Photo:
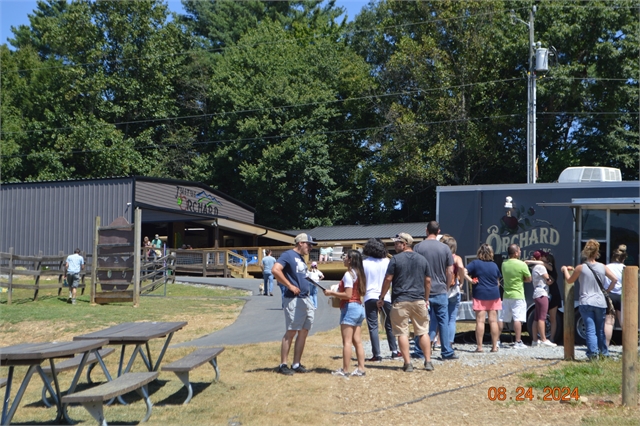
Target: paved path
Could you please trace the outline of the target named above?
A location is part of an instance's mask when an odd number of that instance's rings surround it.
[[[285,329],[284,313],[281,307],[281,295],[280,288],[274,283],[274,296],[272,297],[258,295],[261,279],[212,278],[192,277],[177,277],[176,281],[210,285],[219,285],[252,291],[254,295],[243,298],[247,301],[235,322],[229,326],[213,333],[188,342],[172,345],[172,347],[183,347],[187,346],[206,347],[222,345],[227,346],[254,343],[277,341],[282,339]],[[333,308],[328,304],[326,296],[319,291],[318,298],[318,307],[310,334],[330,330],[339,326],[339,310]],[[322,281],[329,285],[338,283],[334,281]]]

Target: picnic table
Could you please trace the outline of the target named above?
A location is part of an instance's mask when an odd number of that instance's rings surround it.
[[[67,422],[71,423],[66,413],[66,407],[61,401],[62,396],[56,372],[54,360],[60,358],[70,358],[82,353],[83,356],[67,393],[73,393],[84,368],[88,357],[92,352],[98,358],[109,380],[111,380],[98,351],[109,342],[105,339],[95,339],[83,341],[34,343],[28,343],[0,348],[0,365],[9,367],[0,425],[8,425],[11,421],[34,372],[39,374],[52,397],[56,405],[57,411],[56,424],[64,418]],[[25,376],[12,404],[9,406],[15,366],[29,366]],[[54,388],[45,375],[40,365],[40,363],[49,360]]]
[[[74,341],[80,341],[100,339],[107,339],[109,345],[121,345],[121,351],[118,370],[118,377],[125,373],[129,372],[138,354],[140,355],[148,371],[157,371],[160,365],[174,333],[183,328],[189,323],[185,322],[130,322],[120,324],[90,333],[74,337]],[[149,340],[166,337],[164,344],[158,357],[154,365],[149,346]],[[127,345],[135,345],[134,350],[128,362],[126,367],[123,372],[123,367],[125,351]],[[146,355],[142,348],[143,344],[144,345],[146,349]]]

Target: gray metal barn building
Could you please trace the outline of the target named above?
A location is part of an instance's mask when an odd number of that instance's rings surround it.
[[[122,215],[129,222],[133,222],[134,208],[142,209],[142,235],[151,239],[158,233],[169,247],[180,247],[183,243],[195,247],[230,247],[293,244],[293,236],[279,231],[254,224],[255,209],[225,194],[199,182],[133,176],[113,178],[61,181],[14,183],[3,184],[0,188],[0,251],[7,252],[11,246],[16,254],[24,255],[70,253],[77,247],[88,252],[92,251],[96,216],[100,216],[103,227]]]

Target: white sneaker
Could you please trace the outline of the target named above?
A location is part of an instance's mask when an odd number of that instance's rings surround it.
[[[549,340],[545,340],[540,343],[540,345],[550,347],[556,347],[557,345],[557,344],[552,342]]]
[[[516,342],[513,346],[513,349],[524,349],[528,347],[521,341],[518,341],[520,342]]]
[[[533,340],[531,346],[534,347],[541,345],[541,341],[539,340]]]
[[[351,374],[351,376],[365,376],[366,374],[366,372],[358,369],[357,367]]]
[[[347,375],[343,369],[341,368],[337,370],[336,370],[331,373],[332,375],[346,377]]]

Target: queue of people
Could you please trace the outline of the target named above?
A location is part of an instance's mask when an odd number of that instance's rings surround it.
[[[461,303],[460,288],[466,279],[472,288],[473,308],[476,318],[476,352],[483,352],[486,319],[489,323],[492,353],[503,347],[499,340],[504,323],[513,323],[515,339],[512,349],[523,349],[527,347],[522,340],[522,324],[526,322],[525,284],[532,283],[535,308],[535,325],[532,334],[532,346],[556,347],[556,343],[545,336],[547,314],[554,315],[561,303],[555,260],[551,254],[542,250],[535,251],[531,259],[521,260],[521,249],[516,243],[508,246],[508,257],[499,267],[494,261],[494,253],[490,245],[482,244],[476,253],[477,258],[465,267],[457,251],[456,239],[449,235],[440,235],[439,223],[432,221],[427,224],[427,238],[414,247],[412,235],[401,233],[392,238],[396,254],[389,259],[384,243],[378,239],[370,239],[361,251],[349,250],[344,258],[344,266],[348,269],[336,289],[326,289],[317,283],[323,278],[314,261],[309,272],[304,257],[316,243],[309,234],[301,234],[294,238],[297,246],[281,255],[272,268],[273,276],[283,288],[283,302],[286,330],[281,347],[281,362],[277,372],[288,375],[308,371],[301,363],[301,358],[317,305],[311,298],[312,288],[321,287],[325,295],[340,300],[340,323],[343,345],[342,367],[332,372],[338,376],[366,376],[365,362],[381,362],[378,317],[382,315],[391,358],[403,360],[402,371],[413,372],[409,342],[411,324],[415,341],[415,354],[424,359],[424,370],[433,371],[431,342],[438,336],[441,348],[439,360],[446,361],[459,359],[453,344],[456,328],[457,311]],[[599,256],[599,242],[589,239],[582,253],[585,262],[575,267],[562,266],[560,270],[568,284],[580,279],[580,312],[586,324],[588,358],[608,355],[607,314],[605,294],[613,293],[619,307],[620,282],[626,254],[626,246],[620,246],[612,256],[613,263],[606,266],[595,261]],[[360,327],[366,318],[373,357],[365,359]],[[287,364],[288,355],[295,336],[294,358],[290,369]],[[350,372],[352,346],[356,351],[357,367]],[[499,294],[503,285],[504,295]]]

